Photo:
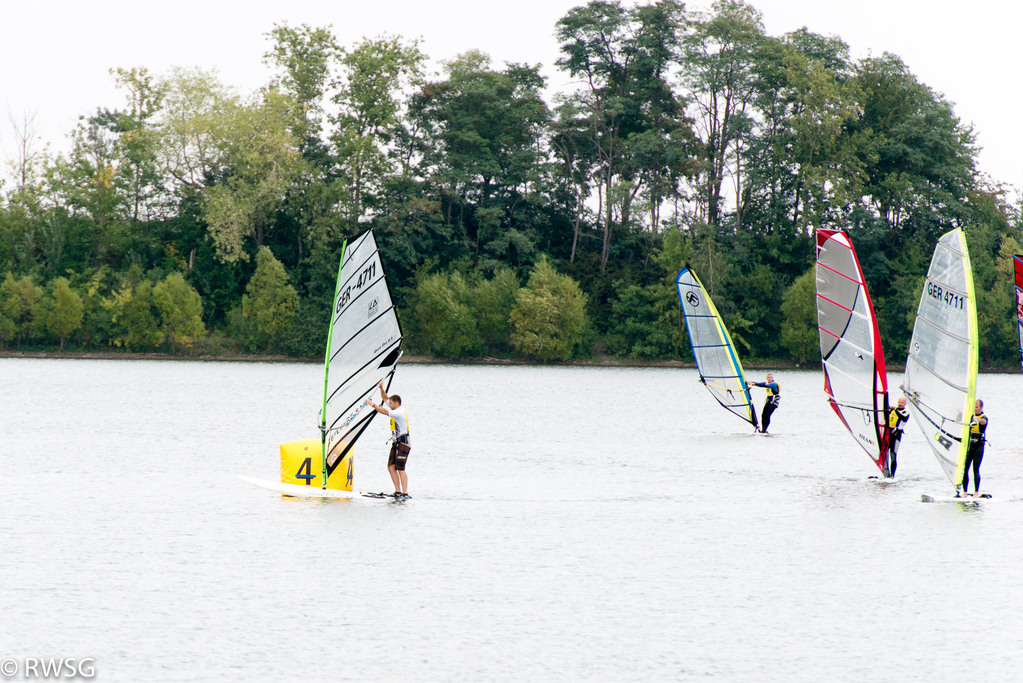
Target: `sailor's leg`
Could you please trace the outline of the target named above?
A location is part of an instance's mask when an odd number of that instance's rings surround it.
[[[969,472],[971,464],[973,460],[973,455],[974,451],[972,447],[968,451],[967,459],[964,465],[962,487],[963,493],[967,495],[969,484]]]
[[[973,467],[974,479],[975,493],[979,493],[980,481],[981,481],[980,472],[980,467],[982,462],[984,445],[980,444],[977,448],[977,452],[973,459]]]
[[[901,439],[901,434],[899,437],[895,438],[891,441],[889,452],[889,469],[891,478],[895,476],[897,467],[897,453]]]
[[[392,444],[389,455],[387,468],[394,487],[395,492],[397,493],[401,492],[400,484],[397,472],[396,457],[397,453],[396,444]]]

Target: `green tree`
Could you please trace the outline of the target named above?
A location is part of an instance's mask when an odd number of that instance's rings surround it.
[[[220,141],[223,152],[224,169],[227,174],[223,181],[206,188],[203,214],[219,256],[227,262],[249,259],[244,247],[246,238],[253,238],[257,247],[262,247],[266,232],[273,224],[273,217],[284,201],[288,190],[297,178],[302,165],[298,147],[299,141],[292,133],[294,106],[289,96],[270,90],[257,99],[230,112],[228,137]]]
[[[58,278],[53,283],[53,302],[46,319],[47,330],[60,341],[60,348],[63,352],[66,338],[81,327],[84,316],[84,305],[81,297],[71,289],[68,278]]]
[[[256,270],[246,287],[246,293],[242,299],[242,310],[243,316],[256,324],[258,330],[267,337],[267,345],[271,343],[272,339],[283,332],[290,326],[299,306],[299,297],[297,292],[288,282],[288,277],[284,267],[275,257],[269,247],[262,247],[256,255]]]
[[[153,127],[160,166],[182,198],[199,199],[202,217],[206,223],[218,257],[228,263],[249,259],[245,241],[251,237],[260,248],[267,232],[272,226],[272,219],[284,201],[288,190],[303,169],[298,139],[294,134],[296,107],[292,96],[270,88],[247,102],[221,84],[215,73],[176,69],[160,86],[166,92],[161,113]]]
[[[165,86],[144,68],[135,68],[128,70],[119,68],[109,70],[114,77],[118,88],[126,91],[128,95],[128,106],[123,110],[112,111],[100,110],[94,120],[117,136],[114,147],[117,163],[117,171],[121,179],[120,187],[124,197],[128,218],[133,224],[138,223],[145,213],[156,213],[163,191],[162,181],[157,165],[154,137],[151,130],[151,121],[160,109],[165,92]]]
[[[101,261],[106,260],[112,243],[122,242],[126,231],[127,213],[127,183],[119,170],[121,161],[118,151],[118,136],[110,131],[104,113],[100,111],[96,116],[82,117],[70,136],[71,148],[67,155],[59,154],[46,173],[53,203],[63,214],[79,217],[87,226],[88,234],[79,237],[92,243],[92,257]]]
[[[294,132],[306,148],[317,143],[323,117],[322,101],[329,81],[331,64],[337,57],[340,50],[330,26],[314,28],[306,24],[294,28],[283,22],[266,34],[274,43],[272,49],[264,54],[264,62],[275,66],[282,72],[272,85],[292,95],[298,111]]]
[[[198,292],[187,283],[181,273],[173,272],[153,288],[153,302],[160,315],[160,330],[162,341],[167,342],[174,349],[190,346],[194,339],[205,333],[205,327],[202,320],[202,302]]]
[[[395,172],[395,161],[392,157],[393,146],[405,113],[403,91],[422,85],[424,64],[427,58],[419,49],[419,41],[384,36],[365,40],[350,50],[341,50],[340,63],[342,77],[333,83],[338,92],[332,100],[339,110],[331,119],[336,128],[332,136],[340,172],[346,181],[341,185],[347,188],[343,209],[349,228],[353,230],[364,214],[366,207],[375,205],[386,179]],[[410,160],[399,157],[398,162],[407,176]]]
[[[104,297],[103,306],[109,311],[113,325],[113,335],[110,340],[110,344],[130,350],[143,351],[150,351],[161,343],[162,336],[159,330],[158,313],[154,307],[152,283],[142,275],[140,269],[128,273],[119,289],[112,291],[109,299]]]
[[[41,337],[45,331],[46,315],[44,300],[44,290],[36,284],[31,276],[25,276],[17,280],[9,272],[0,288],[0,308],[4,319],[11,322],[2,324],[4,330],[3,334],[10,334],[9,338],[13,338],[18,346],[24,341]]]
[[[446,224],[461,223],[473,243],[476,263],[488,271],[508,262],[521,265],[524,256],[530,261],[544,220],[539,213],[535,188],[546,164],[540,149],[542,132],[550,115],[540,94],[545,81],[536,67],[510,64],[501,72],[491,68],[489,55],[473,50],[444,63],[447,80],[427,86],[416,98],[414,113],[422,127],[426,147],[421,172],[441,191]]]
[[[660,358],[666,351],[664,340],[659,337],[659,314],[655,306],[656,294],[651,288],[633,284],[628,284],[620,280],[614,283],[616,297],[612,304],[614,319],[605,337],[608,350],[612,355],[635,358]]]
[[[857,119],[860,110],[856,100],[860,94],[854,82],[841,82],[818,61],[813,61],[793,51],[786,56],[790,97],[795,102],[787,120],[792,136],[792,151],[797,183],[793,222],[802,214],[800,228],[805,233],[808,225],[819,228],[826,219],[840,219],[843,208],[858,199],[863,165],[857,154],[856,139],[845,134],[846,126]]]
[[[510,313],[511,342],[518,351],[532,357],[545,361],[569,359],[583,339],[588,322],[586,312],[587,297],[570,277],[559,274],[543,255],[534,267],[527,285],[518,291],[515,305]]]
[[[444,357],[457,358],[467,355],[475,355],[481,350],[481,340],[471,305],[469,288],[459,272],[449,274],[437,273],[421,277],[418,281],[415,306],[416,328],[430,350]]]
[[[573,128],[590,139],[586,149],[575,143],[576,153],[568,155],[570,140],[581,136],[560,134],[557,148],[563,159],[583,160],[592,153],[593,162],[590,171],[599,193],[598,206],[602,232],[600,271],[605,272],[610,257],[615,226],[628,230],[632,226],[633,202],[646,186],[653,230],[657,230],[660,201],[668,192],[664,181],[671,175],[668,169],[681,164],[680,141],[691,133],[667,82],[673,55],[679,48],[679,33],[674,29],[685,22],[684,5],[673,0],[637,8],[623,8],[620,3],[594,0],[585,6],[573,8],[558,22],[556,32],[562,56],[556,64],[587,85],[566,99],[559,127],[566,132]],[[570,166],[565,167],[571,177],[576,176]]]
[[[757,94],[757,58],[765,41],[762,14],[752,6],[740,0],[716,0],[710,13],[695,13],[688,22],[691,29],[684,38],[681,59],[683,81],[692,94],[693,117],[702,155],[697,182],[698,200],[698,217],[714,226],[720,224],[724,215],[722,189],[729,174],[734,177],[740,207],[743,195],[742,150],[749,144],[753,128],[752,107]]]
[[[781,341],[794,359],[801,363],[809,363],[819,358],[820,349],[817,326],[816,289],[815,282],[815,269],[812,268],[797,279],[785,292],[781,309],[783,320],[781,328]]]
[[[474,312],[481,340],[489,354],[497,354],[510,350],[510,332],[509,319],[516,300],[516,294],[520,287],[519,281],[514,272],[506,268],[502,268],[495,273],[491,280],[482,280],[473,287],[470,294],[471,306]]]
[[[952,106],[941,94],[920,83],[898,56],[886,53],[880,57],[868,57],[857,65],[855,79],[863,94],[861,98],[862,114],[856,123],[858,130],[869,131],[869,144],[862,147],[860,154],[864,161],[865,178],[863,193],[869,197],[870,207],[893,229],[919,231],[918,238],[933,244],[939,235],[960,225],[969,212],[968,194],[975,185],[975,160],[974,131],[956,116]]]

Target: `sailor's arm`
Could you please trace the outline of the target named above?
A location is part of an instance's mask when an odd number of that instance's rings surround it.
[[[385,408],[372,402],[371,400],[367,399],[364,402],[365,404],[370,406],[376,411],[382,414],[386,415],[390,415],[389,411]]]
[[[378,384],[382,399],[382,402],[386,402],[389,398],[384,389],[383,383],[381,380]]]

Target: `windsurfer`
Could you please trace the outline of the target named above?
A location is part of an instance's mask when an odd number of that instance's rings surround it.
[[[983,400],[977,399],[975,403],[975,414],[970,423],[970,441],[963,473],[963,493],[968,496],[969,480],[969,470],[972,464],[975,490],[973,496],[977,496],[979,492],[980,480],[980,468],[983,458],[986,439],[986,429],[989,421],[983,412]]]
[[[903,433],[902,424],[908,421],[909,414],[906,408],[906,401],[905,397],[899,397],[896,408],[890,408],[887,418],[889,430],[889,443],[888,458],[889,476],[894,478],[897,467],[897,454]]]
[[[761,424],[760,432],[767,434],[771,416],[778,406],[780,402],[780,394],[779,385],[773,379],[773,375],[769,372],[766,376],[766,381],[761,383],[756,382],[752,383],[747,383],[747,387],[755,386],[765,388],[767,392],[767,398],[762,411]]]
[[[395,498],[409,497],[407,491],[407,477],[405,468],[410,449],[407,412],[401,406],[401,398],[397,395],[388,396],[381,381],[378,385],[383,401],[388,406],[377,405],[367,398],[365,403],[373,408],[378,412],[389,417],[392,434],[392,444],[389,456],[387,468],[395,488]]]

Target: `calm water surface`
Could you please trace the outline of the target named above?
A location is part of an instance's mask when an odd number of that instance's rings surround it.
[[[299,501],[251,487],[233,475],[277,478],[279,442],[314,436],[322,369],[315,365],[0,359],[0,657],[95,657],[98,681],[692,681],[885,681],[1018,680],[1023,646],[1023,499],[1023,466],[1023,423],[1018,409],[1023,376],[983,375],[978,384],[992,423],[982,482],[998,501],[979,509],[919,502],[920,492],[947,493],[950,488],[912,420],[900,454],[899,481],[883,485],[867,478],[877,471],[826,406],[818,372],[776,372],[783,396],[769,437],[756,436],[712,400],[692,370],[400,365],[393,388],[409,411],[414,445],[409,466],[411,501]],[[386,423],[377,419],[356,448],[356,488],[388,491]]]

